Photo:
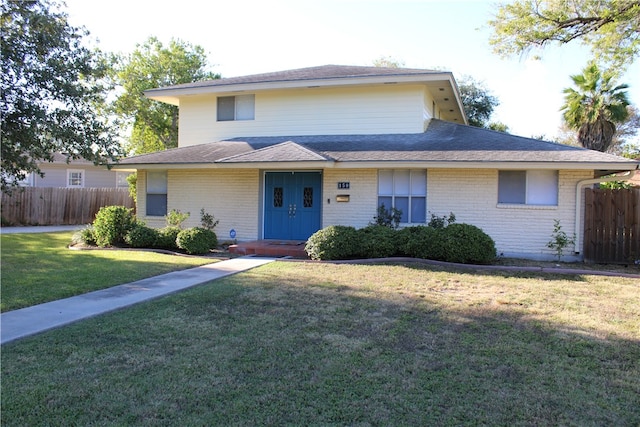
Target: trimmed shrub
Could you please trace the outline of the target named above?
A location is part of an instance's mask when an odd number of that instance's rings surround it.
[[[316,232],[308,239],[305,246],[305,250],[312,260],[331,260],[350,259],[356,257],[360,251],[360,243],[359,241],[360,235],[354,227],[350,226],[332,225]]]
[[[179,248],[184,250],[190,254],[205,254],[217,246],[217,236],[213,231],[200,227],[194,227],[181,231],[177,236],[176,242]]]
[[[359,233],[360,250],[358,255],[363,258],[381,258],[394,256],[398,253],[397,240],[397,231],[389,226],[383,225],[370,225],[356,231]]]
[[[178,249],[176,241],[178,234],[183,230],[177,227],[169,227],[171,226],[157,230],[157,236],[155,244],[155,247],[163,249],[174,250]]]
[[[449,262],[479,264],[488,264],[495,260],[496,256],[496,252],[495,243],[492,238],[485,233],[479,228],[470,224],[451,224],[442,230],[443,234],[442,244],[444,251],[444,260]]]
[[[135,218],[131,209],[123,206],[106,206],[99,210],[93,223],[93,234],[96,244],[101,247],[108,246],[114,246],[123,244],[125,237],[132,227],[135,222]]]
[[[158,237],[158,231],[152,228],[148,227],[143,223],[137,221],[126,236],[125,241],[126,243],[135,248],[150,248],[156,246],[156,241]]]
[[[425,226],[413,226],[402,229],[399,234],[399,238],[400,252],[405,255],[410,257],[434,260],[444,260],[445,256],[443,245],[443,228],[436,228]]]

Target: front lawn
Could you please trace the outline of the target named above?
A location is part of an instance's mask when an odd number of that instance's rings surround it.
[[[458,272],[420,265],[346,265],[276,262],[164,298],[5,345],[2,349],[2,425],[385,425],[598,425],[637,426],[640,421],[640,285],[636,279],[463,271]]]
[[[177,256],[149,252],[114,250],[74,251],[67,248],[71,241],[72,232],[20,234],[1,234],[1,250],[0,257],[2,276],[2,297],[0,308],[2,312],[16,309],[130,282],[176,270],[194,267],[217,261],[213,259]]]

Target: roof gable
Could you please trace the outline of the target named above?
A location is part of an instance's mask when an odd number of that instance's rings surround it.
[[[223,163],[237,163],[260,162],[305,162],[328,161],[332,160],[330,157],[322,155],[310,149],[304,147],[292,141],[287,141],[278,144],[258,149],[254,151],[220,159],[218,162]]]

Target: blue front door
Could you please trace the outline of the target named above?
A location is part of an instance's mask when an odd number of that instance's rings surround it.
[[[264,239],[306,240],[321,227],[321,172],[267,172],[265,176],[265,216]]]

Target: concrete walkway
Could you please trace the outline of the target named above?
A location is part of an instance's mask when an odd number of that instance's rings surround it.
[[[81,230],[87,226],[85,225],[59,225],[55,226],[6,226],[0,227],[0,234],[6,234],[29,233],[45,233],[65,231],[72,231]]]
[[[189,269],[170,273],[73,297],[7,312],[0,315],[0,345],[9,342],[101,314],[166,295],[213,280],[257,267],[276,260],[273,258],[266,258],[246,256]]]

